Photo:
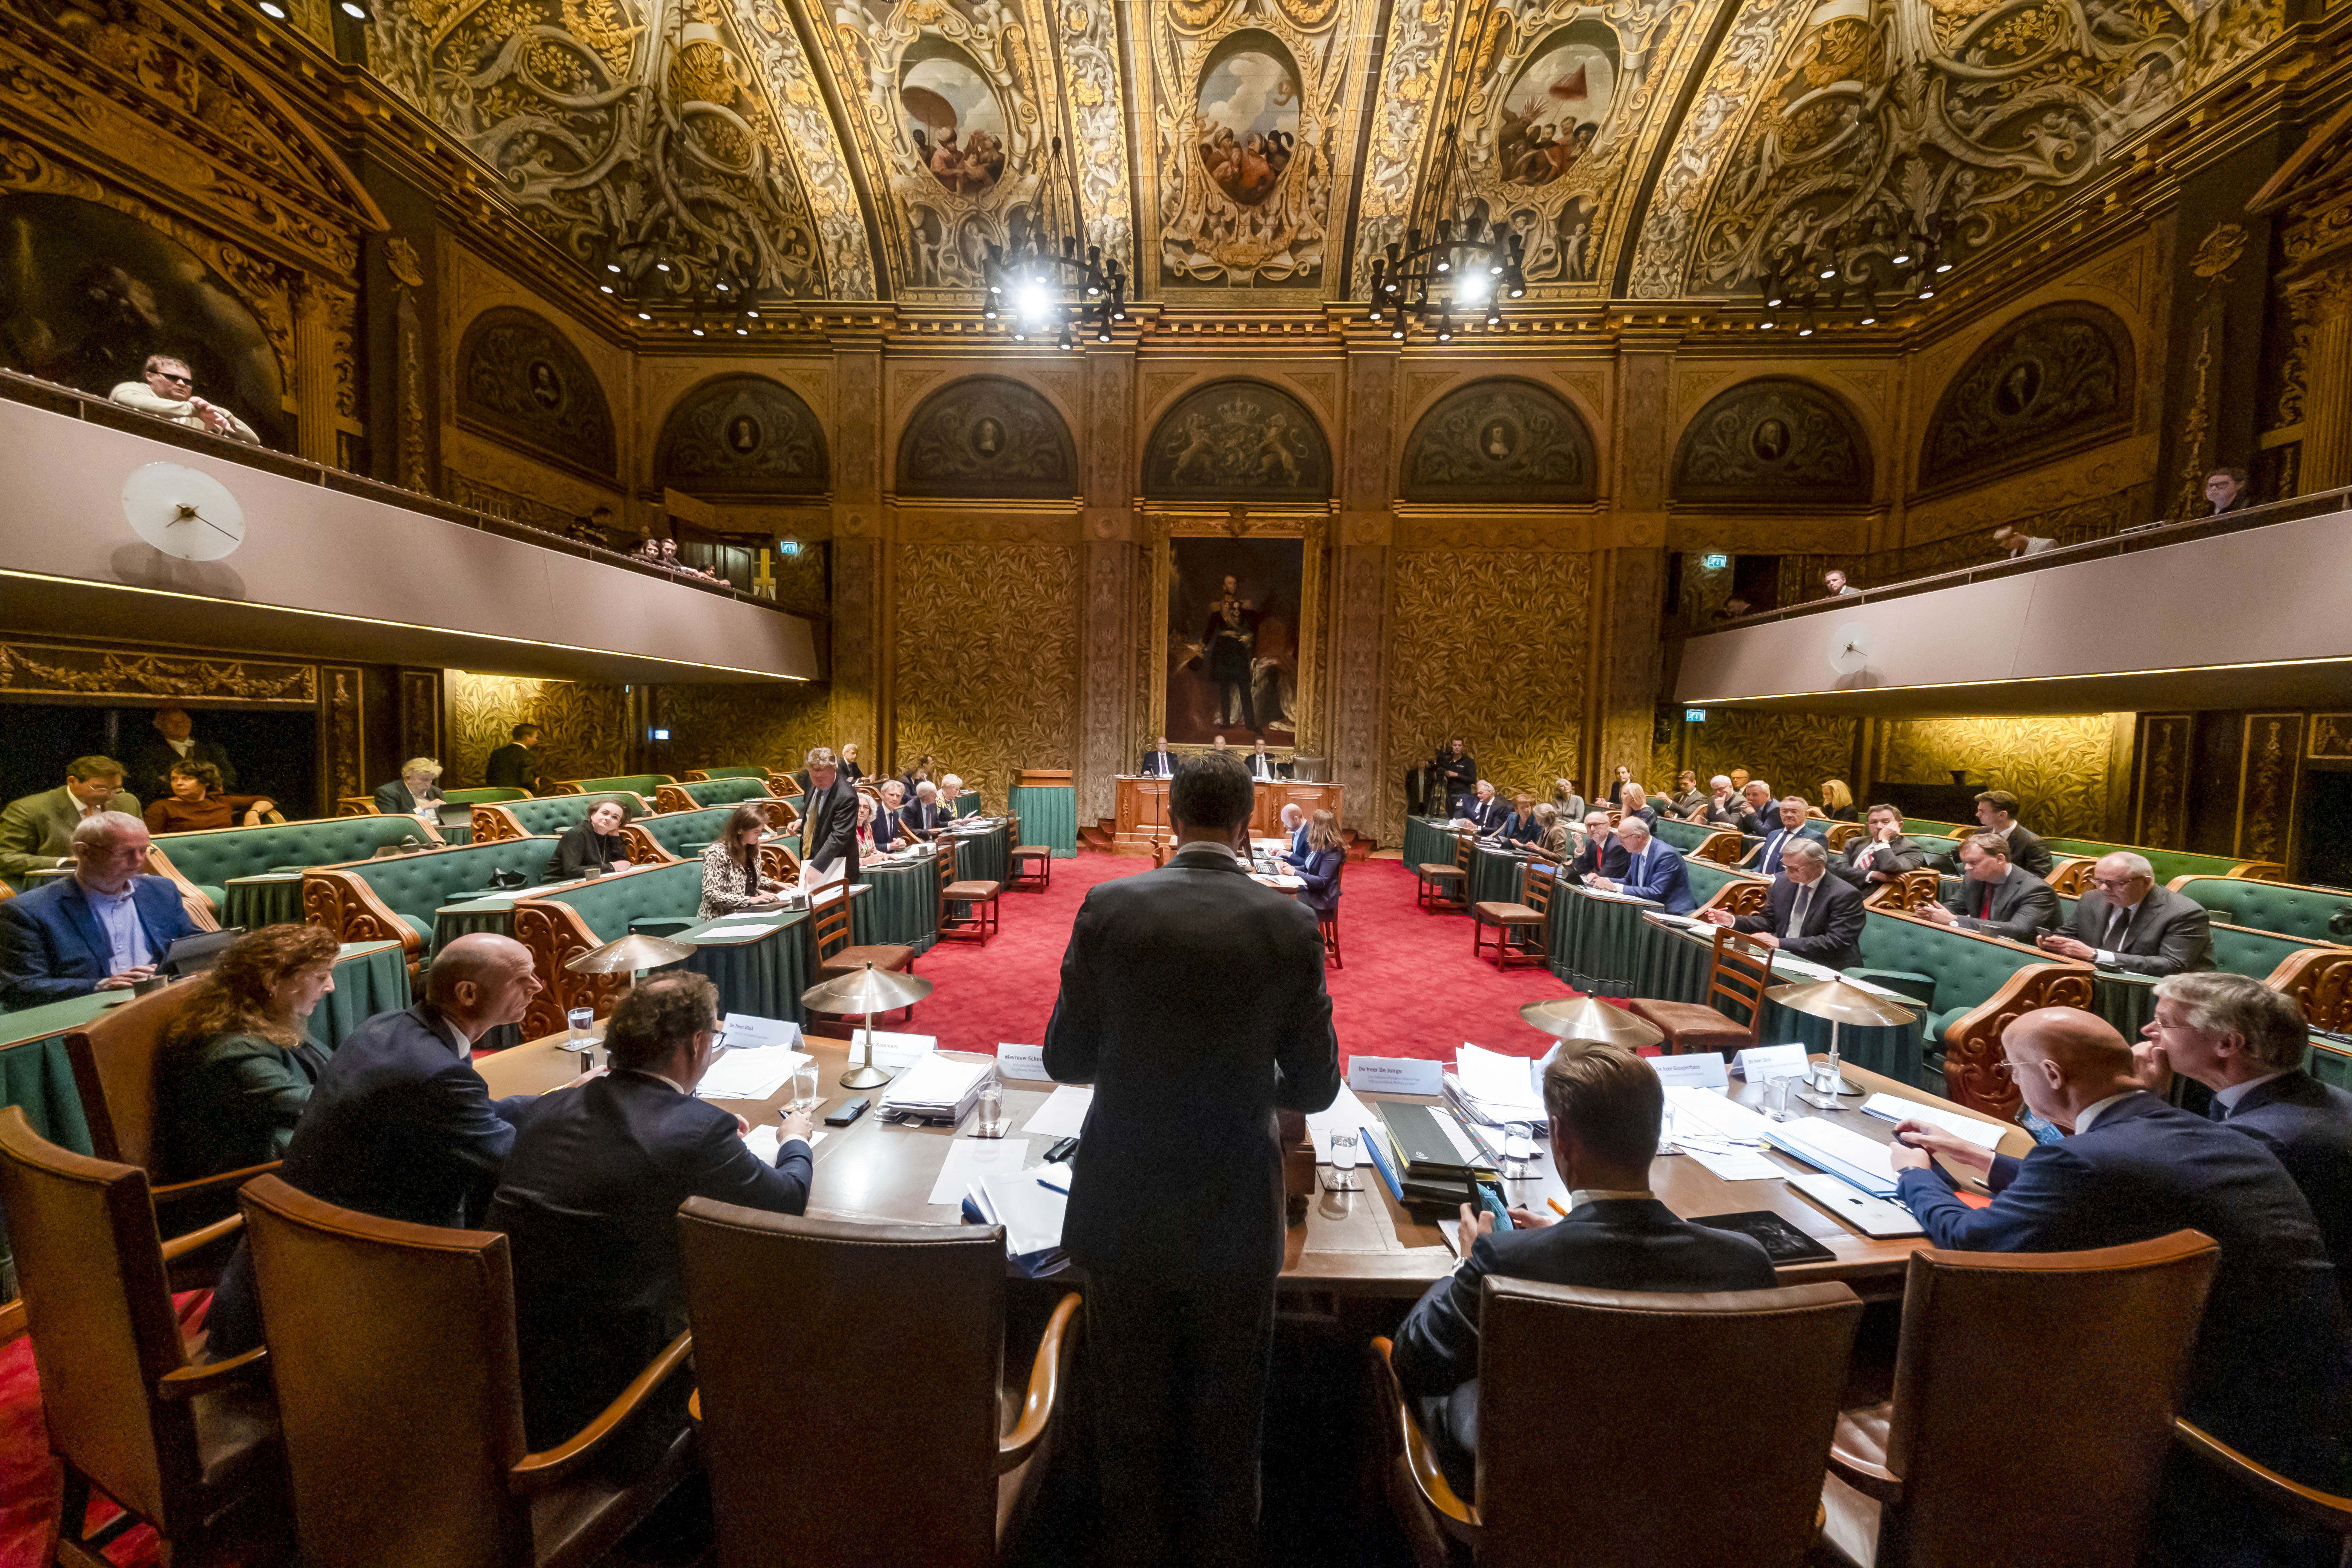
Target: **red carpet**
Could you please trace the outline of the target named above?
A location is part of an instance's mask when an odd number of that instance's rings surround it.
[[[1573,994],[1544,968],[1503,973],[1471,956],[1471,926],[1466,915],[1423,911],[1414,904],[1412,875],[1399,861],[1369,860],[1346,868],[1339,915],[1344,968],[1327,968],[1340,1054],[1449,1058],[1463,1040],[1514,1054],[1538,1055],[1549,1043],[1517,1017],[1523,1003]],[[915,969],[940,986],[904,1027],[937,1037],[944,1047],[992,1053],[999,1042],[1041,1044],[1057,993],[1059,968],[1076,911],[1093,884],[1151,869],[1150,858],[1085,852],[1055,864],[1051,888],[1043,893],[1007,892],[1003,899],[1003,930],[985,944],[947,942],[918,959]],[[28,1337],[0,1348],[0,1568],[40,1568],[58,1502]],[[109,1554],[120,1564],[150,1564],[157,1560],[153,1533],[142,1527],[128,1533]],[[199,1322],[200,1295],[180,1300],[191,1329]]]

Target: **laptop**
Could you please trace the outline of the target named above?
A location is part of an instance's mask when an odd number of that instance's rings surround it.
[[[197,933],[174,940],[156,965],[157,974],[177,978],[205,973],[216,965],[223,952],[246,932],[245,928],[237,927],[216,931]]]
[[[439,804],[437,826],[444,827],[470,827],[472,808],[468,804],[452,804],[445,801]]]

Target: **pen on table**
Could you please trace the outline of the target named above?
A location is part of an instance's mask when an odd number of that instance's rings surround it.
[[[1049,1180],[1042,1175],[1036,1178],[1039,1186],[1066,1196],[1070,1191],[1067,1187]]]

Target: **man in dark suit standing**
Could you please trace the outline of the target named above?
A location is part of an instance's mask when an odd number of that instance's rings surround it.
[[[2008,846],[2011,863],[2045,881],[2054,873],[2054,856],[2038,837],[2018,824],[2015,814],[2020,804],[2018,797],[2006,790],[1991,790],[1976,796],[1976,816],[1984,831],[2002,837]]]
[[[1754,935],[1761,944],[1839,971],[1862,963],[1859,941],[1867,919],[1859,890],[1828,873],[1829,852],[1822,843],[1806,837],[1790,841],[1782,858],[1781,874],[1770,884],[1765,913],[1736,917],[1722,909],[1706,910],[1702,919]]]
[[[2072,1008],[2042,1008],[2020,1016],[2002,1035],[2005,1057],[2028,1107],[2072,1134],[2021,1159],[1997,1155],[1919,1122],[1901,1122],[1891,1155],[1900,1194],[1935,1247],[1969,1251],[2063,1252],[2126,1245],[2193,1228],[2218,1242],[2221,1254],[2190,1369],[2184,1415],[2242,1452],[2307,1484],[2330,1483],[2339,1457],[2341,1381],[2347,1350],[2336,1277],[2312,1209],[2283,1165],[2261,1142],[2169,1105],[2145,1089],[2122,1036],[2096,1016]],[[1981,1210],[1965,1205],[1929,1152],[1985,1173],[1994,1198]]]
[[[194,932],[175,885],[167,878],[142,874],[152,836],[140,817],[107,809],[84,818],[73,830],[68,845],[75,874],[50,881],[20,897],[0,900],[0,1008],[16,1009],[132,986],[151,976],[173,941]]]
[[[1843,858],[1832,859],[1830,870],[1841,879],[1866,891],[1925,866],[1926,853],[1901,833],[1902,815],[1895,806],[1876,804],[1866,812],[1867,832],[1851,844]]]
[[[515,1096],[494,1101],[472,1063],[471,1047],[494,1027],[520,1021],[530,999],[541,990],[529,949],[507,936],[479,931],[457,937],[442,949],[427,972],[425,999],[407,1009],[376,1015],[339,1045],[314,1088],[278,1173],[291,1186],[329,1203],[386,1219],[437,1227],[457,1227],[479,1221],[522,1120],[539,1097]],[[241,1242],[221,1279],[207,1323],[210,1347],[218,1355],[236,1355],[260,1343],[260,1326],[247,1250]]]
[[[1570,866],[1565,879],[1575,885],[1601,884],[1624,876],[1628,862],[1628,854],[1605,810],[1589,812],[1584,820],[1584,844]]]
[[[1808,816],[1807,805],[1801,797],[1792,795],[1776,803],[1777,818],[1767,834],[1759,857],[1757,869],[1764,876],[1779,876],[1782,869],[1782,858],[1788,846],[1802,836]]]
[[[1175,771],[1176,760],[1169,750],[1166,736],[1157,737],[1154,750],[1144,753],[1139,772],[1141,776],[1155,777],[1171,777]]]
[[[607,1025],[610,1072],[577,1088],[543,1097],[516,1137],[483,1226],[510,1237],[526,1435],[533,1449],[549,1447],[586,1426],[687,1324],[676,1212],[695,1195],[767,1212],[798,1215],[805,1210],[812,1177],[811,1118],[805,1110],[786,1115],[772,1165],[751,1153],[737,1116],[694,1095],[710,1063],[719,1021],[717,987],[700,974],[671,970],[646,977],[625,995]]]
[[[2154,1017],[2142,1032],[2147,1043],[2135,1048],[2144,1084],[2159,1095],[2168,1091],[2170,1073],[2179,1072],[2214,1091],[2209,1117],[2270,1147],[2309,1202],[2336,1267],[2338,1289],[2352,1299],[2352,1094],[2318,1081],[2303,1066],[2310,1044],[2308,1025],[2294,999],[2252,977],[2211,973],[2169,976],[2157,984]]]
[[[804,799],[801,858],[806,886],[854,881],[857,871],[857,836],[858,799],[854,786],[839,773],[837,759],[830,748],[819,746],[807,752],[803,762],[810,778]]]
[[[540,726],[524,721],[510,728],[510,742],[492,752],[485,765],[485,784],[489,787],[520,788],[535,795],[542,793],[543,783],[536,752],[541,735]]]
[[[1063,1243],[1087,1275],[1086,1342],[1093,1367],[1106,1563],[1224,1564],[1255,1561],[1261,1409],[1273,1339],[1274,1284],[1284,1257],[1282,1159],[1275,1131],[1277,1106],[1309,1112],[1329,1106],[1340,1086],[1320,937],[1307,908],[1250,879],[1244,862],[1255,790],[1238,754],[1209,752],[1181,763],[1169,797],[1178,847],[1165,868],[1097,885],[1075,920],[1044,1047],[1045,1070],[1056,1080],[1096,1085],[1073,1170]]]
[[[1588,879],[1588,885],[1660,902],[1670,914],[1688,914],[1696,906],[1687,880],[1687,868],[1679,852],[1669,846],[1654,842],[1648,822],[1630,814],[1622,818],[1615,831],[1627,860],[1622,876],[1614,880],[1605,877]]]
[[[1425,1293],[1395,1333],[1391,1364],[1458,1495],[1474,1500],[1482,1282],[1488,1275],[1601,1289],[1677,1292],[1763,1289],[1776,1285],[1775,1269],[1760,1246],[1748,1237],[1684,1222],[1652,1194],[1649,1175],[1660,1132],[1664,1098],[1658,1073],[1630,1050],[1612,1045],[1561,1051],[1546,1068],[1543,1087],[1553,1162],[1575,1205],[1558,1224],[1523,1209],[1512,1210],[1513,1230],[1496,1232],[1492,1215],[1463,1206],[1461,1262]],[[1605,1419],[1606,1412],[1561,1411],[1562,1419]]]
[[[2060,908],[2057,896],[2042,879],[2010,864],[2007,844],[1998,834],[1979,833],[1962,842],[1958,855],[1966,875],[1958,889],[1921,911],[1927,919],[1978,933],[2001,937],[2021,943],[2032,943],[2038,932],[2058,924]]]
[[[2157,976],[2213,970],[2210,915],[2200,905],[2182,895],[2157,886],[2150,862],[2134,852],[2119,851],[2101,858],[2093,868],[2092,888],[2078,900],[2068,934],[2043,934],[2037,942],[2045,951],[2105,968]]]

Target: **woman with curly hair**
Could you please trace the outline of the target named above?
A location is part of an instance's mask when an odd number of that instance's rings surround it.
[[[225,794],[221,773],[213,763],[190,759],[173,762],[166,777],[172,795],[149,803],[143,816],[150,833],[154,835],[262,824],[265,815],[277,809],[268,796]]]
[[[181,1183],[280,1159],[327,1058],[305,1036],[306,1023],[321,998],[334,990],[332,971],[341,948],[336,935],[321,927],[281,923],[257,929],[228,946],[215,967],[197,981],[167,1037],[158,1063],[156,1145],[159,1179]]]

